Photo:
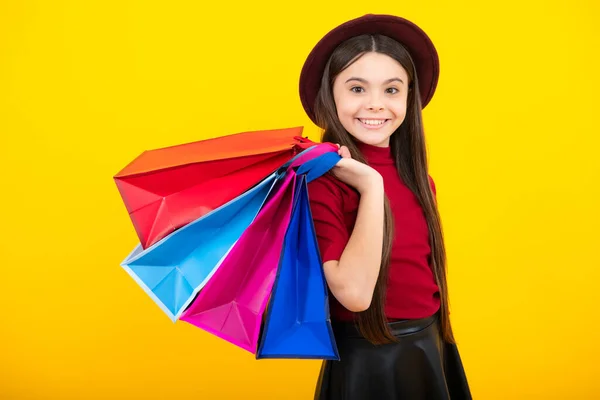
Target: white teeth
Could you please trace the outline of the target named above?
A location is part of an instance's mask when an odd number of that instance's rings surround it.
[[[383,124],[386,120],[367,120],[361,119],[360,121],[366,124],[371,125],[379,125]]]

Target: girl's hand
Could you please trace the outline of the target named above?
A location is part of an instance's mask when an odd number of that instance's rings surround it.
[[[352,158],[350,152],[346,146],[338,146],[339,148],[338,153],[342,158],[332,170],[332,172],[336,178],[354,188],[358,191],[361,195],[368,191],[375,190],[383,190],[383,180],[381,175],[376,170],[369,166],[353,159]]]

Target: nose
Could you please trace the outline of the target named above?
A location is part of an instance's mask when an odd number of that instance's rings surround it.
[[[376,112],[383,111],[384,109],[383,103],[381,101],[378,96],[374,95],[372,96],[371,96],[367,104],[367,109],[370,111]]]
[[[369,111],[380,112],[378,111],[383,111],[384,107],[381,105],[372,104],[367,107]]]

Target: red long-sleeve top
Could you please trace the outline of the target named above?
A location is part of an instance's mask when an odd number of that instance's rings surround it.
[[[393,240],[385,307],[385,314],[388,319],[413,319],[429,317],[439,310],[440,302],[439,293],[430,264],[431,251],[428,228],[423,211],[415,196],[403,182],[396,169],[390,147],[382,148],[360,143],[359,146],[369,165],[379,172],[383,178],[385,192],[390,202],[395,225],[395,236]],[[353,230],[360,198],[356,191],[329,174],[327,174],[308,184],[310,203],[322,261],[339,260]],[[343,320],[352,320],[354,315],[339,303],[330,292],[330,308],[332,319]],[[430,183],[435,194],[435,185],[430,176]]]

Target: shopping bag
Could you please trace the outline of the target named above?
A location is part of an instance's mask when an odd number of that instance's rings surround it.
[[[297,176],[296,197],[292,216],[285,238],[283,252],[267,310],[256,358],[294,358],[339,360],[339,355],[332,330],[329,309],[328,291],[311,214],[307,186],[307,175]]]
[[[253,353],[256,351],[256,346],[261,320],[276,272],[285,232],[289,223],[291,213],[294,190],[295,174],[287,173],[282,181],[278,181],[273,196],[267,201],[254,221],[242,235],[213,276],[180,318],[181,319]]]
[[[335,146],[321,145],[316,149],[298,158],[289,165],[256,218],[233,247],[213,276],[191,304],[179,318],[252,353],[256,353],[257,344],[264,311],[270,295],[282,251],[285,234],[289,225],[293,205],[296,177],[295,168],[299,169],[311,162],[310,158],[337,156]]]
[[[286,129],[251,131],[169,147],[145,151],[113,177],[143,248],[149,247],[172,232],[230,201],[253,187],[299,153],[316,143],[301,137],[302,127]]]
[[[173,321],[177,319],[218,268],[223,258],[257,214],[277,180],[281,178],[287,168],[299,165],[305,161],[323,154],[332,148],[319,144],[311,147],[294,157],[254,188],[238,197],[216,210],[203,216],[180,229],[172,233],[146,249],[139,244],[121,265]]]
[[[277,180],[277,175],[274,173],[252,189],[212,212],[183,227],[146,249],[139,244],[121,264],[128,273],[174,322],[178,319],[180,315],[206,283],[219,266],[221,261],[245,230],[255,218]]]

